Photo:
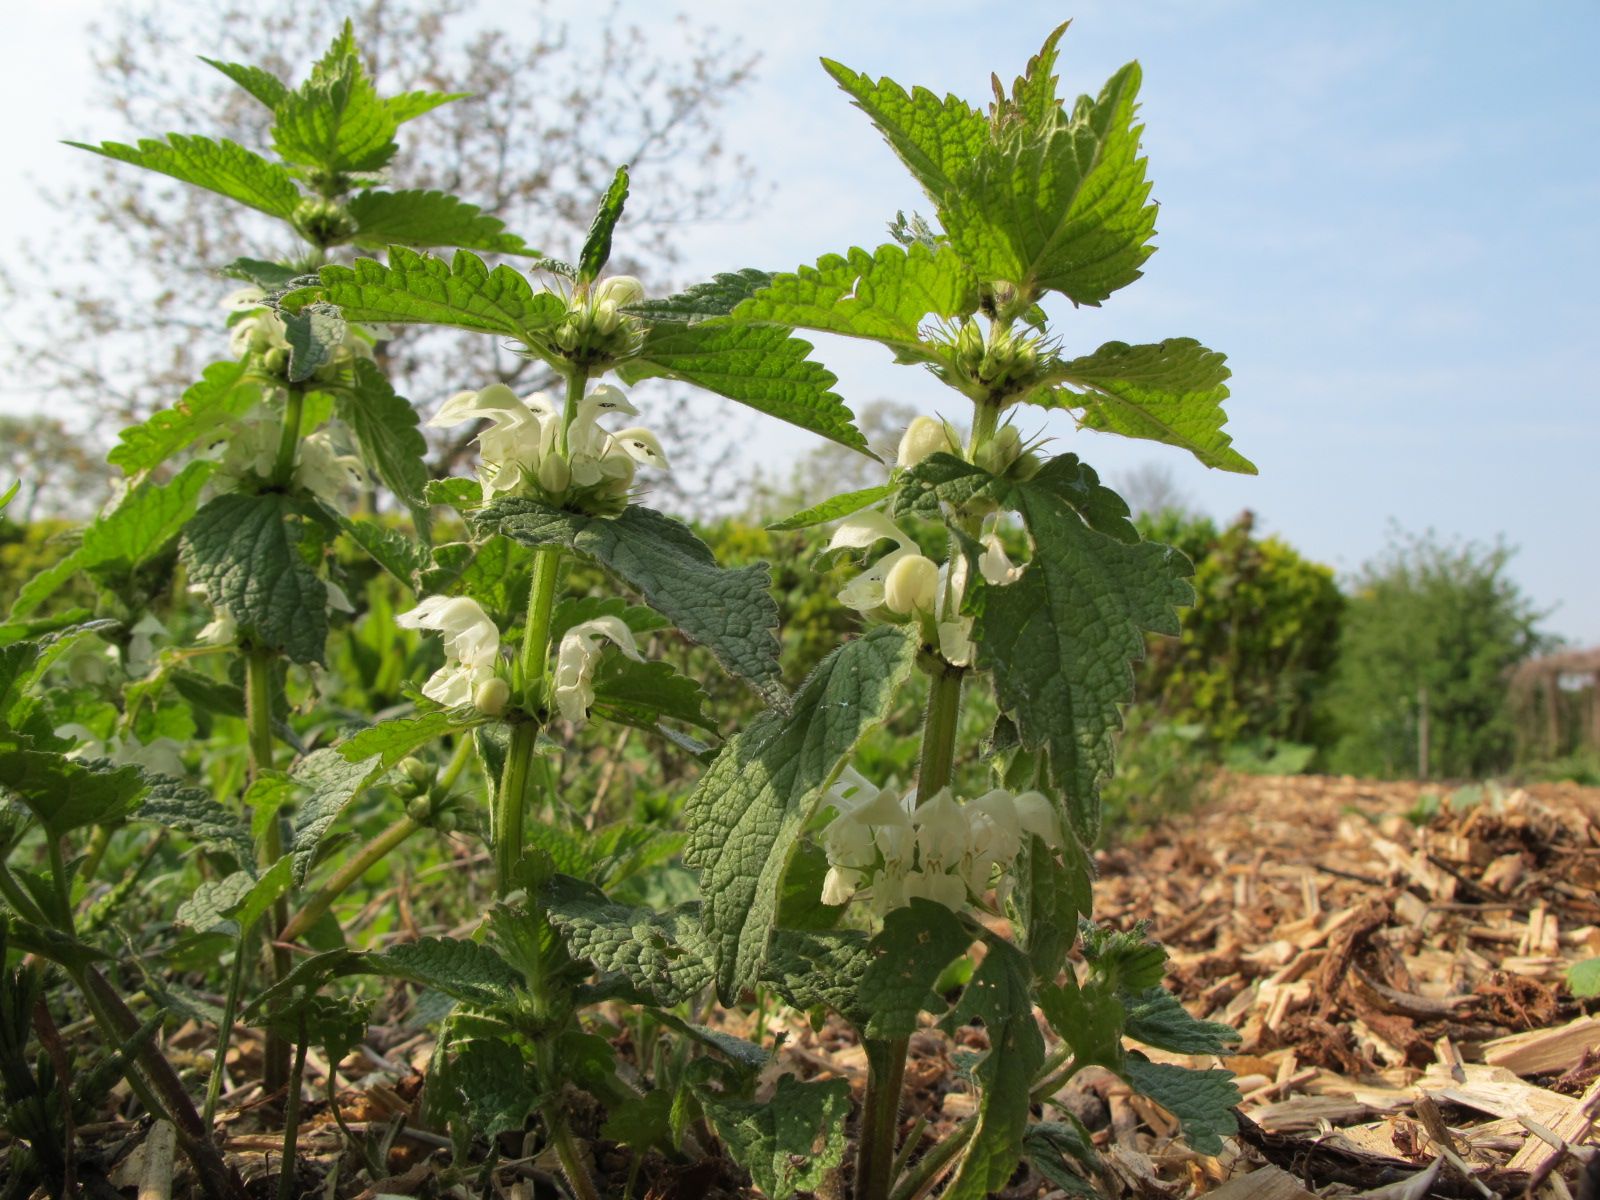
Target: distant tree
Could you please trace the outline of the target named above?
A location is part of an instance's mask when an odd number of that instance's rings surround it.
[[[744,511],[752,520],[759,522],[782,517],[831,495],[868,488],[886,482],[902,435],[919,410],[914,405],[887,399],[876,399],[860,404],[855,421],[880,463],[847,447],[828,442],[810,449],[795,462],[784,480],[758,480],[750,487]]]
[[[1506,769],[1512,762],[1516,739],[1508,699],[1508,673],[1518,662],[1553,643],[1538,627],[1542,617],[1506,570],[1515,550],[1499,542],[1488,546],[1442,541],[1434,534],[1408,535],[1396,530],[1386,551],[1364,566],[1353,581],[1327,710],[1341,732],[1331,760],[1335,769],[1363,775],[1479,777]]]
[[[24,525],[45,514],[83,518],[90,515],[107,494],[106,469],[85,446],[83,438],[70,430],[60,419],[40,414],[21,415],[0,415],[0,495],[17,482],[19,491],[5,513],[7,519]]]
[[[1154,516],[1166,511],[1187,512],[1192,508],[1192,502],[1177,483],[1172,468],[1165,463],[1149,461],[1122,473],[1115,481],[1115,486],[1136,516]]]
[[[258,65],[298,81],[348,16],[384,92],[424,89],[475,93],[407,125],[395,186],[441,188],[464,196],[555,257],[572,253],[617,165],[631,163],[634,189],[611,269],[639,274],[657,292],[670,287],[678,234],[686,225],[740,211],[748,203],[753,177],[747,163],[724,152],[716,126],[716,110],[751,79],[756,56],[684,19],[669,39],[624,22],[616,7],[597,7],[595,18],[577,27],[554,18],[548,0],[528,0],[505,29],[465,0],[122,0],[89,36],[102,87],[87,140],[129,139],[157,130],[216,132],[248,146],[266,147],[270,113],[235,85],[174,45],[189,33],[206,57]],[[304,251],[285,242],[281,224],[200,189],[65,148],[91,182],[51,192],[51,202],[71,227],[48,239],[33,230],[0,271],[0,294],[27,302],[28,323],[10,322],[11,378],[28,380],[22,403],[74,409],[93,425],[86,438],[170,403],[224,349],[216,306],[234,286],[213,272],[240,251],[269,260]],[[545,386],[540,364],[505,353],[488,339],[407,327],[387,345],[398,388],[427,413],[456,389],[502,381],[523,392]],[[704,492],[708,473],[693,470],[706,440],[687,435],[687,414],[651,411],[649,421],[690,470],[657,486],[671,497]],[[436,467],[443,474],[466,452],[473,432],[439,445]]]

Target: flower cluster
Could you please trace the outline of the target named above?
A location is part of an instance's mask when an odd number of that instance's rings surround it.
[[[619,617],[607,615],[573,625],[563,636],[558,649],[553,694],[556,707],[565,719],[579,725],[585,722],[595,701],[593,678],[603,652],[602,640],[609,640],[624,654],[636,661],[643,661],[629,627]]]
[[[247,419],[234,429],[221,447],[221,459],[210,485],[220,491],[257,487],[272,476],[282,435],[281,421],[276,415],[263,411],[260,415]],[[362,462],[353,455],[342,452],[329,431],[319,430],[299,439],[290,483],[331,505],[336,505],[342,493],[367,487],[368,481]]]
[[[864,891],[871,911],[880,916],[921,896],[961,912],[972,896],[986,892],[996,872],[1004,872],[1020,852],[1026,835],[1037,835],[1053,848],[1060,844],[1060,827],[1051,802],[1037,790],[1015,794],[997,788],[963,803],[947,787],[919,805],[914,791],[901,792],[893,780],[879,789],[848,767],[826,797],[838,815],[823,830],[822,839],[830,868],[824,882],[822,902],[842,905]]]
[[[503,714],[510,697],[509,685],[495,673],[500,661],[500,631],[476,601],[466,597],[429,596],[420,602],[416,607],[396,617],[396,624],[403,628],[426,629],[441,633],[447,662],[426,681],[422,688],[423,695],[449,708],[470,704],[490,715]]]
[[[556,329],[553,336],[557,346],[568,355],[586,360],[592,367],[607,360],[626,357],[636,350],[643,329],[638,321],[625,315],[623,310],[644,300],[644,288],[634,276],[617,275],[598,282],[589,291],[586,299],[575,299],[570,302],[568,316]]]
[[[263,370],[275,375],[284,375],[289,367],[290,349],[284,323],[280,316],[264,304],[266,293],[259,287],[247,287],[234,292],[222,304],[230,313],[230,352],[237,358],[252,356],[258,359]],[[345,324],[343,341],[312,375],[315,380],[324,381],[332,380],[356,358],[372,359],[373,353],[369,335],[356,326]]]
[[[491,425],[477,438],[481,453],[479,477],[486,499],[499,494],[528,495],[547,500],[571,499],[590,511],[618,510],[625,502],[639,464],[666,468],[667,459],[655,434],[637,426],[609,432],[598,424],[608,414],[638,415],[621,389],[602,384],[579,400],[571,424],[564,427],[564,414],[548,394],[538,393],[520,399],[504,384],[495,384],[476,392],[463,392],[452,397],[429,422],[430,427],[447,427],[484,419]]]

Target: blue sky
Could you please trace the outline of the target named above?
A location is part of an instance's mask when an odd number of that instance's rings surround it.
[[[1066,92],[1093,91],[1127,59],[1142,61],[1146,152],[1162,216],[1147,276],[1097,310],[1055,309],[1068,350],[1084,353],[1104,341],[1192,336],[1228,354],[1234,374],[1229,430],[1262,472],[1252,479],[1209,472],[1175,450],[1073,432],[1065,419],[1033,421],[1113,477],[1151,460],[1169,464],[1180,489],[1220,519],[1247,508],[1307,554],[1349,572],[1383,547],[1389,523],[1485,542],[1500,537],[1521,548],[1511,569],[1558,632],[1580,643],[1600,643],[1600,555],[1595,460],[1600,443],[1600,306],[1593,283],[1600,274],[1600,92],[1591,61],[1600,39],[1600,4],[1573,0],[1515,7],[1482,3],[1158,3],[1088,0],[1068,5],[813,1],[786,6],[696,0],[693,22],[738,34],[765,54],[757,80],[725,115],[729,140],[772,186],[754,217],[691,231],[686,274],[751,265],[782,269],[855,244],[876,245],[895,209],[927,207],[911,179],[816,63],[825,54],[858,69],[983,100],[991,69],[1009,81],[1055,23],[1071,15],[1059,69]],[[14,73],[0,83],[10,112],[48,72],[60,103],[6,129],[8,160],[34,163],[34,173],[70,169],[52,139],[83,134],[87,67],[45,39],[71,31],[100,5],[70,0],[10,17]],[[852,403],[888,395],[937,411],[942,389],[875,348],[821,338],[819,348]],[[645,25],[668,20],[661,5],[623,0],[623,15]],[[0,211],[26,211],[26,182],[13,177],[0,195]],[[523,6],[483,0],[484,18],[512,26]],[[796,454],[806,441],[763,437],[763,453]],[[552,9],[581,21],[591,5],[555,0]]]

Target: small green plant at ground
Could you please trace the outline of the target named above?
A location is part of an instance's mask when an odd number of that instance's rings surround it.
[[[379,95],[347,28],[299,86],[245,64],[213,63],[273,113],[272,156],[196,134],[85,148],[217,192],[280,220],[301,246],[280,261],[235,260],[228,351],[172,407],[125,431],[110,456],[125,486],[68,555],[22,586],[0,631],[0,887],[7,939],[30,959],[4,981],[6,1096],[41,1179],[53,1179],[64,1128],[38,1106],[64,1086],[28,1061],[19,1012],[53,962],[89,1008],[105,1048],[96,1076],[120,1071],[145,1111],[171,1121],[207,1195],[239,1198],[244,1185],[213,1139],[227,1050],[241,1022],[265,1030],[262,1082],[284,1118],[279,1196],[289,1197],[309,1051],[337,1064],[368,1029],[366,978],[408,983],[442,998],[422,1112],[453,1144],[449,1185],[488,1187],[502,1135],[536,1130],[578,1200],[602,1194],[573,1117],[583,1092],[633,1154],[704,1155],[714,1137],[770,1197],[849,1183],[858,1200],[919,1200],[941,1181],[954,1200],[1001,1191],[1024,1159],[1055,1185],[1082,1194],[1104,1170],[1082,1126],[1034,1113],[1083,1068],[1105,1067],[1174,1115],[1195,1151],[1218,1153],[1238,1095],[1227,1072],[1160,1063],[1124,1042],[1198,1056],[1226,1051],[1230,1030],[1193,1019],[1162,985],[1166,953],[1143,934],[1092,921],[1090,853],[1146,634],[1175,635],[1193,595],[1185,556],[1139,534],[1123,501],[1076,452],[1052,453],[1024,422],[1064,410],[1084,429],[1166,442],[1219,469],[1254,472],[1223,431],[1224,357],[1190,339],[1088,346],[1042,304],[1098,305],[1139,277],[1155,232],[1130,63],[1094,95],[1063,103],[1053,74],[1061,28],[987,109],[824,64],[926,190],[933,214],[898,218],[890,244],[828,255],[789,274],[737,269],[671,296],[607,270],[631,187],[622,166],[567,260],[534,249],[464,199],[387,185],[401,130],[455,94]],[[637,502],[642,482],[671,466],[629,387],[655,377],[695,386],[859,452],[871,452],[799,329],[873,340],[950,388],[955,412],[912,420],[879,484],[819,501],[773,527],[775,536],[832,524],[809,590],[837,594],[844,636],[795,687],[785,677],[769,567],[723,565],[688,525]],[[427,424],[477,430],[474,477],[430,479],[418,415],[385,375],[384,330],[409,323],[471,331],[545,365],[561,387],[530,396],[469,379]],[[444,838],[482,842],[486,868],[454,883],[482,906],[473,934],[373,941],[344,899],[402,848]],[[845,1079],[758,1085],[775,1051],[707,1023],[712,998],[729,1009],[776,1003],[854,1028],[870,1067],[857,1118]],[[983,1026],[989,1049],[962,1067],[976,1110],[931,1149],[899,1142],[907,1042],[927,1022]],[[602,778],[584,767],[619,735],[646,740],[671,787],[607,821]],[[171,1012],[212,1025],[216,1063],[197,1095],[150,1033]],[[754,696],[758,712],[732,728],[697,676],[710,662]],[[169,838],[190,849],[149,897],[134,893]],[[221,966],[221,1006],[202,1001],[174,977]],[[624,1069],[603,1022],[627,1021],[636,1059]],[[92,609],[55,603],[64,585],[92,580]],[[363,506],[376,490],[408,515],[398,523]]]

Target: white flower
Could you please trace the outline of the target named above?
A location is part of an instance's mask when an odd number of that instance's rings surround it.
[[[299,444],[292,482],[331,505],[335,504],[342,492],[367,486],[367,476],[359,460],[354,456],[339,453],[327,431],[317,431],[303,438]]]
[[[1043,793],[1036,791],[1028,791],[1013,798],[1019,826],[1022,831],[1038,836],[1051,848],[1061,847],[1062,838],[1059,820],[1055,807]]]
[[[399,627],[431,630],[441,633],[447,661],[421,688],[424,695],[447,707],[456,707],[472,703],[481,686],[494,678],[499,655],[499,630],[478,603],[467,597],[430,596],[426,598],[413,609],[396,616],[396,623]]]
[[[107,759],[116,764],[139,766],[150,772],[180,779],[185,778],[186,770],[181,757],[181,744],[172,738],[159,737],[146,744],[131,734],[120,737],[114,735],[102,740],[83,724],[67,723],[55,728],[54,732],[57,737],[73,739],[79,743],[63,756],[75,760]]]
[[[636,277],[625,275],[615,275],[598,282],[592,294],[595,305],[609,303],[618,308],[625,308],[638,303],[644,298],[645,292],[642,284]]]
[[[959,913],[966,905],[968,898],[967,885],[960,876],[937,871],[920,869],[907,873],[904,883],[904,894],[906,903],[915,898],[923,898],[940,904]]]
[[[1005,586],[1015,581],[1022,574],[1022,568],[1013,565],[1004,548],[997,531],[991,531],[982,538],[983,552],[979,558],[979,570],[986,582],[996,586]]]
[[[885,605],[885,581],[898,562],[907,556],[920,554],[915,542],[879,510],[869,510],[846,518],[835,531],[828,546],[829,551],[840,549],[866,550],[885,540],[894,541],[895,547],[840,590],[837,598],[847,606],[861,612],[867,612]]]
[[[327,431],[317,431],[301,439],[290,482],[331,505],[336,505],[340,496],[347,489],[364,487],[367,481],[365,471],[357,458],[339,452]],[[280,422],[273,416],[264,415],[242,423],[230,436],[220,462],[217,477],[224,489],[271,478],[275,465],[282,431]]]
[[[886,576],[883,583],[884,604],[890,611],[904,615],[933,611],[940,591],[941,575],[938,565],[918,552],[898,557]]]
[[[147,614],[131,627],[131,636],[127,646],[125,659],[126,669],[130,675],[143,675],[154,663],[157,639],[166,639],[170,634],[165,625],[152,614]]]
[[[627,657],[643,662],[631,631],[621,619],[615,616],[603,616],[575,625],[564,634],[559,647],[555,675],[554,700],[563,717],[577,725],[586,721],[594,702],[593,677],[602,653],[601,639],[611,640]]]
[[[905,469],[917,465],[935,453],[941,452],[960,455],[960,448],[949,427],[941,418],[919,415],[911,421],[898,446],[897,465]]]
[[[825,877],[821,898],[823,905],[838,906],[847,903],[862,886],[867,878],[866,872],[848,867],[832,866]]]
[[[970,830],[966,814],[949,789],[945,788],[936,793],[934,797],[920,804],[911,815],[915,827],[919,864],[925,869],[942,871],[959,864],[966,851]]]

